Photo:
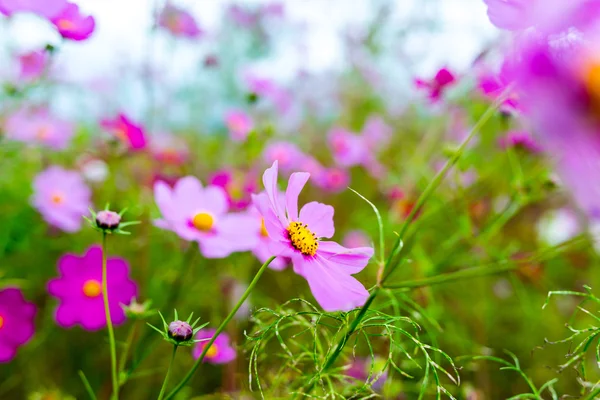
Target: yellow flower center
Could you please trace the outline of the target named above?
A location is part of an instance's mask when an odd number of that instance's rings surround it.
[[[261,224],[260,235],[263,237],[269,237],[268,231],[267,230],[265,226],[265,222],[263,217],[261,220]]]
[[[76,25],[71,21],[67,19],[60,19],[56,24],[59,29],[62,30],[69,31],[67,30],[72,30],[76,28]]]
[[[590,97],[591,105],[593,111],[597,113],[600,108],[600,61],[593,60],[588,64],[584,68],[583,75],[583,79],[585,87]]]
[[[4,323],[4,319],[0,314],[0,329],[3,327]]]
[[[102,290],[100,282],[92,279],[93,280],[86,280],[83,286],[83,291],[86,296],[91,298],[96,297],[100,295]]]
[[[197,229],[204,232],[210,231],[213,226],[214,221],[213,217],[209,213],[201,212],[193,216],[192,222],[193,226]]]
[[[207,351],[205,357],[212,358],[216,357],[219,351],[217,346],[213,343],[209,349]]]
[[[51,202],[55,205],[61,205],[64,201],[65,199],[64,195],[60,192],[54,192],[51,196]]]
[[[303,254],[313,256],[316,254],[318,247],[318,240],[315,234],[308,229],[307,225],[300,222],[291,222],[287,229],[289,237],[293,246]]]

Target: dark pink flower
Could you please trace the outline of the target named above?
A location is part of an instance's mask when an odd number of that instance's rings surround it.
[[[22,12],[28,12],[33,13],[45,18],[52,18],[60,13],[67,5],[67,0],[0,0],[0,13],[9,16],[15,13]]]
[[[34,304],[26,301],[20,289],[16,288],[5,288],[0,290],[0,363],[6,363],[12,360],[16,355],[17,349],[29,341],[34,333],[34,319],[36,312],[36,308]]]
[[[19,75],[20,79],[28,81],[36,79],[43,75],[49,60],[48,52],[44,50],[38,50],[22,54],[18,56],[20,71]]]
[[[419,78],[415,79],[415,83],[416,87],[423,90],[427,92],[428,98],[432,101],[438,101],[442,97],[444,90],[446,90],[448,86],[452,85],[456,80],[455,76],[446,68],[441,68],[432,79],[427,80]]]
[[[334,208],[317,202],[308,203],[298,212],[298,196],[309,178],[310,174],[301,172],[293,173],[289,180],[284,202],[279,198],[277,185],[278,165],[275,161],[273,166],[265,171],[263,178],[266,193],[253,197],[253,202],[264,218],[265,226],[271,240],[269,246],[274,255],[291,258],[295,272],[306,279],[315,298],[326,311],[347,311],[364,304],[369,294],[362,284],[352,276],[364,268],[373,254],[373,249],[368,247],[348,249],[335,242],[321,240],[333,236],[334,231],[333,218]]]
[[[163,218],[155,221],[155,225],[163,229],[172,231],[185,240],[198,242],[202,254],[208,258],[224,258],[237,251],[250,251],[256,244],[256,220],[244,214],[239,214],[228,213],[229,208],[225,191],[220,187],[212,185],[205,187],[195,178],[190,175],[177,181],[173,189],[163,182],[157,182],[154,186],[154,196]]]
[[[65,328],[80,325],[85,329],[92,331],[106,327],[106,319],[102,291],[102,249],[98,246],[91,246],[83,256],[79,256],[72,254],[63,255],[58,262],[58,269],[60,276],[48,282],[48,293],[60,300],[55,316],[56,323]],[[137,285],[129,277],[129,267],[125,259],[110,256],[107,260],[107,284],[111,321],[116,325],[123,323],[126,319],[122,305],[128,305],[137,294]]]
[[[62,37],[69,40],[80,41],[84,40],[90,37],[95,28],[95,19],[91,16],[86,16],[80,13],[79,7],[73,3],[68,3],[66,7],[57,15],[50,20],[55,25]]]
[[[229,110],[225,115],[225,123],[229,131],[231,139],[238,142],[245,141],[247,137],[252,130],[254,125],[252,119],[246,112],[239,110]]]
[[[502,65],[501,70],[497,74],[487,70],[478,76],[478,86],[482,93],[493,100],[495,100],[501,95],[505,96],[502,105],[503,111],[522,111],[519,106],[517,91],[513,90],[509,93],[504,93],[509,87],[509,85],[515,85],[514,79],[515,75],[514,67],[508,59]]]
[[[6,133],[6,138],[22,142],[34,144],[39,144],[55,150],[62,150],[67,148],[76,131],[73,124],[51,115],[47,109],[40,109],[34,110],[24,109],[20,109],[9,116],[5,122],[4,126]]]
[[[145,133],[141,125],[139,125],[130,120],[124,113],[119,113],[115,119],[106,119],[101,121],[100,125],[127,146],[130,150],[135,151],[143,150],[146,146],[147,142]]]
[[[219,186],[225,190],[228,200],[230,208],[236,211],[241,211],[247,208],[252,203],[251,194],[256,192],[257,187],[255,174],[250,172],[233,170],[223,170],[215,172],[210,178],[208,182],[212,185]]]
[[[172,4],[167,3],[158,16],[158,25],[168,31],[175,36],[191,38],[195,38],[200,37],[203,33],[201,29],[198,26],[194,18],[189,12]]]
[[[46,222],[67,232],[75,232],[81,229],[84,215],[89,214],[91,192],[78,172],[65,170],[57,166],[51,166],[36,176],[33,183],[34,193],[31,201],[33,205],[42,215]]]
[[[214,364],[224,364],[233,361],[236,357],[236,352],[230,343],[230,339],[227,333],[223,332],[222,331],[208,350],[203,361]],[[213,329],[201,329],[196,335],[195,339],[199,340],[206,339],[211,339],[214,335],[216,331]],[[207,345],[209,340],[205,340],[197,343],[194,348],[193,353],[194,358],[199,358]]]
[[[541,147],[529,133],[525,131],[510,131],[503,137],[499,138],[499,145],[504,148],[509,147],[521,148],[522,149],[534,153],[540,152],[542,149]]]

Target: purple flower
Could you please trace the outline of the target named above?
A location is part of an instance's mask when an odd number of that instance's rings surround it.
[[[75,130],[72,124],[63,120],[53,116],[45,109],[34,110],[20,109],[8,117],[5,123],[6,138],[14,140],[29,143],[40,144],[46,147],[57,150],[63,150],[68,146],[72,137],[74,136]]]
[[[57,166],[52,166],[35,176],[33,184],[34,194],[31,200],[32,204],[42,215],[46,222],[67,232],[76,232],[81,228],[83,216],[87,214],[90,206],[91,191],[86,185],[80,175],[75,171],[69,171]]]
[[[373,249],[369,247],[347,249],[335,242],[322,240],[322,238],[330,238],[334,232],[333,215],[334,211],[333,207],[317,202],[306,203],[298,213],[298,196],[311,174],[299,172],[292,174],[289,180],[284,202],[279,199],[277,185],[278,163],[274,162],[272,167],[266,170],[263,177],[266,194],[254,196],[254,203],[264,218],[266,230],[272,240],[269,244],[270,250],[276,255],[291,258],[295,272],[306,279],[315,298],[326,311],[347,311],[364,304],[369,294],[362,284],[350,275],[360,272],[367,264],[373,253]]]
[[[84,329],[92,331],[100,329],[106,326],[106,319],[102,291],[102,249],[98,246],[91,246],[82,257],[72,254],[65,254],[58,260],[58,269],[60,276],[49,281],[47,286],[49,294],[59,299],[59,304],[55,314],[55,321],[62,327],[67,328],[80,324]],[[124,259],[116,257],[107,259],[107,281],[110,313],[112,322],[116,325],[123,323],[126,319],[122,305],[128,305],[137,294],[137,285],[129,277],[129,266]]]
[[[26,301],[20,289],[16,288],[5,288],[0,290],[0,363],[5,363],[10,361],[15,357],[17,349],[29,341],[34,333],[34,319],[36,312],[36,308],[34,304]]]
[[[21,80],[29,81],[37,79],[44,73],[49,60],[48,53],[44,50],[38,50],[22,54],[18,56],[19,66],[20,64],[20,72],[19,76]]]
[[[185,10],[174,5],[167,3],[158,17],[158,25],[170,32],[173,36],[192,38],[198,38],[204,33],[201,31],[192,15]]]
[[[159,181],[154,186],[154,196],[163,218],[155,221],[155,225],[163,229],[170,230],[174,232],[183,239],[189,241],[197,241],[203,255],[208,258],[223,258],[237,251],[250,251],[257,241],[254,232],[256,221],[247,215],[241,214],[228,214],[229,207],[226,194],[221,187],[213,186],[202,187],[200,181],[190,175],[177,181],[173,190],[166,183]]]
[[[509,94],[504,93],[511,84],[514,84],[515,74],[514,67],[508,59],[502,65],[498,74],[486,71],[478,76],[478,87],[485,96],[495,101],[500,95],[504,94],[505,98],[503,101],[502,106],[503,111],[522,111],[520,107],[519,101],[515,91],[514,90]]]
[[[415,84],[417,88],[427,91],[428,97],[432,102],[438,101],[441,98],[444,91],[449,86],[454,83],[455,83],[456,79],[454,75],[446,68],[441,68],[432,79],[427,80],[419,78],[415,79]]]
[[[236,357],[236,351],[230,344],[230,340],[228,334],[222,331],[208,350],[203,361],[214,364],[224,364],[233,361]],[[216,331],[213,329],[201,329],[196,335],[196,340],[211,339],[214,335]],[[193,350],[193,354],[194,358],[199,358],[204,349],[208,344],[208,340],[204,341],[198,342]]]
[[[252,131],[253,127],[253,123],[252,118],[248,114],[243,111],[239,110],[231,110],[226,113],[225,118],[225,123],[229,131],[231,139],[237,142],[242,142],[246,140],[248,135]]]
[[[60,13],[51,19],[51,21],[56,27],[63,38],[75,41],[81,41],[90,37],[95,28],[95,19],[91,16],[86,16],[80,13],[79,7],[73,3],[67,3],[67,5]]]
[[[336,163],[343,167],[349,167],[359,165],[366,159],[368,150],[361,136],[352,133],[342,128],[333,128],[329,133],[327,138],[329,146]]]
[[[191,339],[193,335],[193,330],[189,323],[182,321],[178,320],[170,323],[168,329],[169,336],[179,342],[183,341],[187,341]]]
[[[0,0],[0,13],[9,16],[15,13],[22,12],[30,12],[46,18],[51,18],[57,15],[67,6],[67,0]]]
[[[107,210],[101,210],[96,215],[96,226],[102,229],[115,230],[119,225],[121,221],[121,215],[115,212]]]
[[[234,4],[228,7],[227,14],[228,16],[233,22],[242,27],[249,28],[253,27],[258,21],[258,16],[250,11],[236,4]]]

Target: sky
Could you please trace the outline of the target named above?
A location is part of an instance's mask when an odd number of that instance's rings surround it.
[[[411,20],[428,17],[433,18],[437,21],[434,32],[409,36],[403,56],[417,60],[417,67],[423,74],[429,74],[443,64],[460,70],[467,67],[480,50],[497,36],[497,31],[488,21],[483,0],[397,0],[391,18],[400,30]],[[89,80],[115,70],[115,66],[133,66],[142,64],[148,57],[150,42],[147,34],[152,22],[152,8],[165,0],[78,0],[77,2],[84,11],[93,15],[97,22],[97,29],[92,38],[84,43],[68,43],[61,51],[62,67],[73,80]],[[340,33],[360,26],[372,16],[376,0],[284,0],[286,16],[290,26],[302,30],[304,53],[299,53],[296,49],[280,48],[278,54],[260,67],[285,79],[299,68],[316,71],[339,68],[345,62]],[[0,33],[18,48],[34,48],[55,34],[49,28],[32,16],[20,16]],[[177,5],[189,10],[210,36],[222,22],[223,9],[232,2],[228,0],[171,0]],[[202,43],[178,43],[173,51],[171,43],[153,49],[153,60],[160,65],[167,65],[172,62],[174,50],[177,57],[177,64],[171,67],[183,73],[194,63]],[[260,0],[242,0],[237,3],[266,3]]]

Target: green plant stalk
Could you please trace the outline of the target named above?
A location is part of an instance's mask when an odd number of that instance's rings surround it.
[[[172,354],[166,374],[159,394],[158,400],[163,400],[164,396],[170,375],[171,370],[176,354],[178,347],[179,346],[175,345],[174,344]]]
[[[125,369],[129,352],[134,339],[137,328],[138,321],[134,320],[130,329],[124,348],[119,364],[119,368],[118,369],[120,375]],[[126,382],[120,382],[120,385],[122,385]]]
[[[398,234],[398,237],[385,263],[383,270],[382,278],[360,310],[344,336],[338,343],[335,350],[326,360],[319,373],[322,373],[331,367],[341,353],[348,339],[355,331],[383,285],[398,264],[397,262],[394,267],[390,267],[395,256],[402,243],[402,240],[410,224],[430,196],[437,188],[444,178],[448,170],[452,168],[463,154],[466,147],[470,141],[493,115],[512,88],[509,86],[484,113],[472,128],[469,134],[461,144],[453,156],[436,175],[417,200],[415,205],[404,222]],[[304,391],[303,395],[309,395],[315,385],[316,381],[314,379]]]
[[[194,364],[191,369],[186,375],[166,397],[166,400],[172,399],[183,387],[191,378],[198,368],[204,359],[208,351],[218,336],[226,327],[231,320],[248,297],[258,282],[260,278],[269,265],[276,257],[272,256],[261,266],[246,290],[231,311],[218,327],[210,341],[205,345],[201,354]]]
[[[112,324],[109,305],[107,278],[107,234],[103,232],[102,247],[102,292],[107,326],[109,341],[111,361],[111,371],[113,390],[111,398],[118,399],[119,385],[117,373],[117,363],[116,348],[113,325]]]

